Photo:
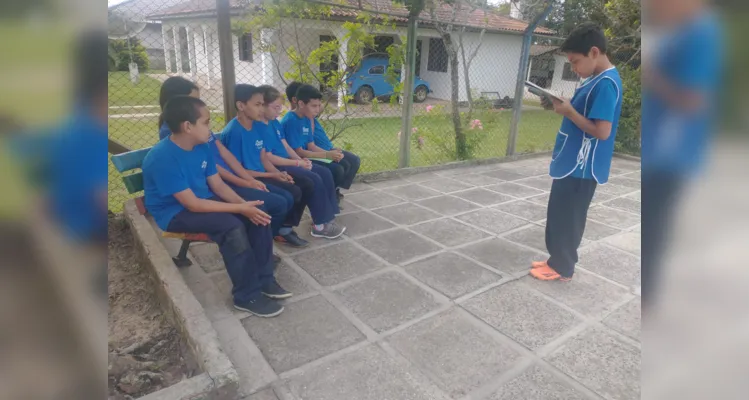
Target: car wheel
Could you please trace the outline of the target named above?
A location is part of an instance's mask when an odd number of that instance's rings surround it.
[[[427,98],[428,93],[428,89],[424,85],[420,85],[415,89],[414,94],[414,101],[418,103],[420,103],[424,102]]]
[[[356,92],[355,97],[355,101],[360,104],[367,104],[372,102],[374,95],[372,88],[367,86],[363,86]]]

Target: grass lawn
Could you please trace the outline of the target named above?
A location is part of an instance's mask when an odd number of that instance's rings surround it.
[[[143,112],[158,112],[158,102],[159,94],[161,83],[157,80],[148,76],[144,73],[140,74],[139,80],[138,84],[134,85],[130,82],[129,72],[109,72],[108,81],[109,106],[142,106],[146,105],[153,106],[157,106],[154,110],[147,109]],[[110,114],[116,114],[118,110],[110,110]],[[126,112],[132,112],[132,110],[126,110]]]
[[[357,125],[346,130],[343,135],[334,141],[338,147],[350,146],[352,151],[362,158],[362,173],[396,169],[398,162],[399,132],[401,128],[401,119],[397,117],[359,118],[351,122]],[[454,161],[453,138],[451,121],[445,116],[419,115],[414,118],[413,126],[418,129],[418,135],[424,135],[426,140],[421,150],[415,144],[411,148],[411,166],[434,165]],[[562,118],[550,111],[525,111],[521,121],[517,142],[517,153],[529,153],[551,150]],[[482,121],[483,130],[467,130],[467,135],[480,135],[474,157],[480,159],[505,156],[506,147],[512,113],[508,111],[498,112],[494,111],[476,115]],[[109,136],[131,148],[142,148],[151,146],[158,141],[157,116],[138,119],[109,119]],[[109,187],[110,209],[118,213],[124,200],[128,197],[118,173],[109,162]],[[223,115],[214,114],[212,120],[213,130],[217,132],[222,130],[224,123]],[[439,142],[446,143],[442,147]]]

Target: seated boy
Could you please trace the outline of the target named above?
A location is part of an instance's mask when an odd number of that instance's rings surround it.
[[[331,175],[327,181],[328,190],[326,190],[326,180],[320,178],[317,174],[294,171],[294,175],[284,172],[280,172],[269,159],[269,154],[265,149],[265,137],[263,133],[269,126],[261,122],[265,117],[263,93],[257,87],[240,84],[235,87],[235,97],[237,112],[237,117],[228,123],[224,130],[222,139],[227,148],[239,159],[246,168],[259,175],[282,174],[290,180],[281,184],[282,188],[289,190],[295,189],[301,191],[302,201],[294,207],[291,213],[296,223],[300,221],[305,207],[309,206],[311,215],[314,223],[311,233],[312,237],[320,237],[330,239],[335,239],[342,235],[345,229],[334,223],[335,215],[339,213]]]
[[[258,208],[260,201],[246,202],[219,178],[211,152],[205,144],[211,136],[209,111],[204,102],[199,99],[187,96],[179,96],[170,100],[166,106],[163,114],[164,120],[173,134],[156,144],[144,159],[143,168],[145,206],[163,231],[190,233],[206,233],[218,245],[233,286],[232,294],[235,308],[263,317],[272,317],[280,314],[284,309],[275,299],[289,298],[292,294],[280,287],[273,276],[272,237],[269,216]]]
[[[550,176],[554,179],[549,197],[545,239],[549,257],[547,261],[532,263],[531,276],[541,280],[557,280],[568,281],[572,278],[578,257],[577,251],[583,236],[589,207],[597,185],[608,181],[618,123],[622,106],[622,83],[618,72],[607,56],[607,42],[603,31],[595,25],[586,23],[574,29],[561,47],[561,51],[565,52],[575,73],[585,80],[576,90],[571,100],[553,100],[554,111],[564,116],[556,141],[550,166]]]
[[[319,114],[314,116],[312,129],[313,133],[313,141],[305,147],[307,157],[313,157],[311,153],[325,153],[329,155],[333,162],[327,163],[314,160],[313,162],[329,169],[333,175],[336,188],[336,192],[339,199],[343,197],[340,191],[341,188],[349,190],[360,167],[361,162],[358,156],[350,152],[335,148],[318,119]],[[297,82],[293,82],[286,87],[286,95],[291,105],[292,111],[296,110],[298,100],[296,95],[301,87],[305,87],[303,91],[311,93],[315,98],[319,92],[310,85],[303,85]],[[290,118],[289,113],[283,119]]]
[[[276,186],[265,184],[255,179],[248,173],[231,153],[216,138],[212,132],[208,144],[208,146],[215,161],[219,176],[239,195],[247,201],[263,201],[262,209],[272,216],[271,226],[274,235],[278,235],[287,219],[287,215],[291,210],[295,200],[292,194]],[[162,110],[167,102],[177,96],[185,95],[200,98],[200,91],[197,85],[191,81],[179,76],[174,76],[165,80],[161,87],[159,100]],[[169,127],[165,124],[161,116],[159,136],[162,140],[172,134]],[[298,247],[303,247],[309,244],[304,241],[293,243]],[[288,225],[285,230],[292,225]]]

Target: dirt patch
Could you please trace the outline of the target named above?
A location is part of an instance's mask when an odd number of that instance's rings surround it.
[[[109,338],[108,348],[109,354],[108,382],[110,400],[131,399],[168,387],[200,372],[184,339],[165,316],[159,304],[153,282],[144,267],[137,261],[131,233],[127,224],[120,218],[110,218],[108,234],[108,290],[109,316],[108,320]]]

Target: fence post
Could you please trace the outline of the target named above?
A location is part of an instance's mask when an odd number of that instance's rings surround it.
[[[403,90],[402,119],[402,125],[399,149],[399,168],[405,168],[410,166],[410,149],[412,122],[413,98],[414,75],[415,75],[417,23],[418,24],[417,16],[411,15],[408,22],[406,58],[406,76]]]
[[[223,92],[225,121],[227,122],[234,118],[235,114],[234,103],[234,87],[236,83],[233,44],[233,40],[231,30],[231,17],[230,0],[216,0],[217,12],[217,24],[219,48],[219,53]]]
[[[519,123],[521,118],[525,88],[524,82],[527,78],[527,73],[529,66],[530,51],[532,38],[534,32],[539,23],[547,18],[551,11],[554,4],[554,0],[548,0],[542,13],[535,18],[528,26],[523,35],[523,42],[518,70],[513,108],[513,114],[507,146],[506,156],[511,156],[515,154]]]

